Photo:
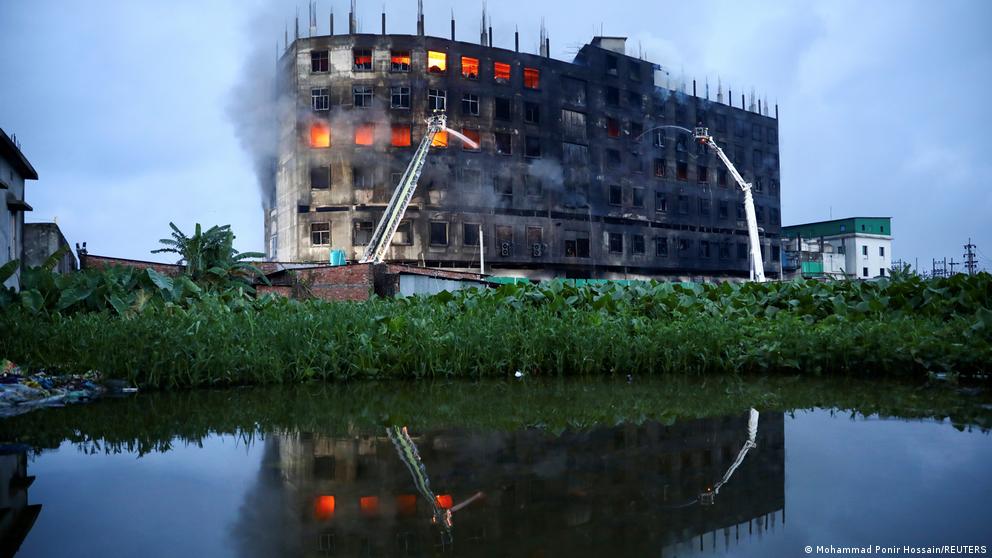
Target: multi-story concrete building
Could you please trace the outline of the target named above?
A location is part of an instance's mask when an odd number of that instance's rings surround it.
[[[856,278],[865,279],[888,275],[891,268],[891,250],[892,240],[891,217],[853,217],[841,219],[788,226],[782,228],[785,249],[784,268],[787,273],[800,274],[805,277]]]
[[[0,190],[5,200],[5,206],[0,212],[0,266],[14,259],[21,259],[23,248],[24,212],[33,210],[25,200],[25,180],[38,180],[37,173],[20,149],[15,140],[0,128]],[[3,287],[19,287],[20,269],[3,283]]]
[[[482,32],[480,44],[424,36],[422,15],[416,35],[386,35],[384,15],[382,34],[356,34],[353,19],[348,34],[296,38],[281,57],[278,69],[281,95],[280,144],[273,190],[264,203],[268,258],[283,261],[327,261],[331,249],[343,249],[349,259],[360,257],[397,182],[426,130],[425,117],[434,111],[445,111],[449,127],[481,145],[476,149],[445,133],[436,138],[413,201],[386,257],[387,261],[460,269],[479,269],[481,244],[488,273],[535,277],[638,278],[645,277],[745,278],[748,273],[747,233],[741,193],[716,156],[672,126],[706,125],[747,179],[753,182],[766,267],[773,278],[778,273],[780,208],[777,118],[753,99],[747,108],[732,106],[735,93],[719,90],[713,101],[693,84],[670,85],[658,65],[626,54],[624,38],[596,37],[569,62],[549,58],[547,39],[537,55],[492,46],[489,32]]]

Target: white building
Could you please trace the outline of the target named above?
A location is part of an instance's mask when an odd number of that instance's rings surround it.
[[[0,267],[13,259],[21,259],[23,251],[24,212],[33,210],[25,201],[25,180],[38,180],[38,174],[23,154],[15,141],[0,128],[0,195],[4,198],[5,206],[0,209]],[[3,287],[18,286],[20,275],[19,270],[4,282]]]
[[[782,232],[785,254],[783,266],[785,273],[795,276],[800,274],[804,277],[822,277],[867,279],[889,275],[892,261],[892,242],[891,217],[853,217],[849,218],[782,227]]]

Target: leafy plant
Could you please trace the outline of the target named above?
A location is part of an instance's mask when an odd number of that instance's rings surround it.
[[[152,253],[174,253],[181,256],[177,264],[185,266],[185,273],[196,282],[218,284],[226,284],[232,281],[240,282],[248,291],[252,292],[251,279],[260,276],[264,281],[264,274],[253,264],[244,260],[251,258],[262,258],[264,254],[256,252],[239,253],[233,246],[235,236],[231,230],[230,225],[214,226],[204,231],[198,222],[195,227],[193,236],[187,236],[171,221],[172,237],[158,241],[166,247],[152,250]]]

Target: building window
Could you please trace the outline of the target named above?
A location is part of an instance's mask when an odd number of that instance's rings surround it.
[[[391,108],[400,109],[409,109],[411,105],[410,88],[405,86],[396,86],[390,88],[391,98]]]
[[[863,267],[863,277],[866,277],[866,279],[869,275],[868,267]]]
[[[655,192],[655,211],[663,213],[668,211],[667,198],[666,194],[663,192]]]
[[[524,102],[524,121],[527,123],[536,124],[540,124],[540,107],[538,103],[530,102]]]
[[[478,95],[470,93],[464,93],[462,100],[462,114],[467,115],[478,116],[480,113],[480,104]]]
[[[634,187],[632,191],[632,206],[642,208],[644,207],[644,188],[640,187]]]
[[[321,122],[314,122],[310,127],[310,146],[316,148],[325,148],[330,147],[331,143],[330,130],[329,126],[325,123]]]
[[[759,223],[764,223],[765,217],[764,207],[758,204],[755,209],[756,209],[756,221]]]
[[[686,162],[676,162],[676,178],[679,180],[686,181],[688,178],[688,166]]]
[[[679,214],[684,215],[689,215],[689,205],[688,196],[684,195],[678,195],[678,210]]]
[[[621,165],[621,155],[619,151],[612,149],[608,149],[605,151],[606,159],[606,167],[609,169],[618,169]]]
[[[430,51],[429,49],[427,60],[427,69],[429,73],[442,74],[446,72],[447,58],[446,53],[435,51]]]
[[[540,197],[543,193],[543,185],[541,179],[530,175],[525,175],[524,178],[526,195],[530,197]]]
[[[699,257],[707,258],[711,258],[710,242],[706,240],[701,240],[699,244],[699,249],[698,253]]]
[[[311,243],[316,246],[330,245],[330,225],[327,221],[322,223],[311,223],[310,227],[311,235]]]
[[[433,246],[448,246],[448,222],[440,222],[432,221],[429,225],[429,243]]]
[[[621,134],[620,129],[621,131],[620,123],[617,119],[611,118],[607,118],[607,133],[608,137],[614,138],[618,138]]]
[[[542,257],[544,251],[543,234],[543,228],[539,227],[528,226],[526,229],[526,236],[527,244],[531,251],[531,257]]]
[[[506,225],[497,225],[495,228],[495,232],[496,244],[498,248],[498,252],[501,257],[508,257],[513,255],[513,230],[512,226]]]
[[[724,220],[729,218],[729,203],[724,200],[720,200],[718,206],[718,217]]]
[[[622,190],[621,186],[617,185],[611,185],[609,188],[609,201],[610,205],[619,206],[622,204]]]
[[[748,248],[746,243],[740,242],[737,245],[737,259],[747,259],[748,255]]]
[[[481,139],[479,130],[471,128],[462,128],[461,132],[471,143],[464,141],[462,143],[462,149],[465,151],[480,151]]]
[[[499,83],[506,83],[510,80],[511,68],[509,64],[500,62],[494,62],[493,68],[494,74],[494,80]]]
[[[656,257],[668,257],[669,254],[668,249],[668,242],[666,237],[656,237],[655,239]]]
[[[658,159],[654,159],[653,171],[655,177],[664,177],[666,174],[666,163],[664,159]]]
[[[697,181],[700,183],[707,183],[709,178],[708,173],[708,168],[705,166],[699,165],[701,166],[697,166]]]
[[[880,257],[884,257],[885,255],[885,250],[884,246],[879,246],[879,255]]]
[[[885,268],[880,268],[879,276],[884,277],[885,275]]]
[[[512,155],[512,138],[511,134],[502,132],[495,132],[494,135],[495,144],[497,153],[505,155]]]
[[[311,51],[311,71],[315,73],[329,72],[329,55],[327,50]]]
[[[770,210],[771,218],[769,224],[773,226],[778,226],[780,222],[780,216],[778,208],[771,208]]]
[[[643,124],[632,120],[629,124],[630,128],[629,136],[634,140],[639,140],[643,132]]]
[[[523,75],[524,87],[530,89],[539,89],[540,79],[540,73],[538,69],[525,67],[523,71]]]
[[[719,186],[727,186],[727,173],[726,169],[718,169],[717,178],[717,182]]]
[[[587,89],[587,85],[585,81],[566,76],[561,76],[561,94],[562,102],[580,106],[586,106]]]
[[[691,244],[691,240],[684,238],[676,239],[677,252],[681,255],[685,254],[689,251]]]
[[[863,256],[867,256],[868,254],[868,247],[867,245],[863,245],[862,248],[862,254]]]
[[[431,142],[431,147],[444,148],[448,147],[448,134],[447,130],[441,130],[436,132]]]
[[[577,140],[582,141],[586,139],[586,115],[583,113],[566,109],[561,110],[563,136],[567,139]]]
[[[605,100],[607,105],[616,107],[619,106],[620,100],[619,102],[620,96],[619,89],[615,87],[607,86],[605,89]]]
[[[752,166],[757,170],[763,169],[765,166],[765,162],[764,153],[758,149],[754,149],[753,152],[752,162]]]
[[[709,216],[710,212],[710,200],[707,198],[699,198],[699,214],[702,216]]]
[[[479,246],[479,233],[480,225],[473,223],[463,223],[463,245],[468,246]]]
[[[409,147],[411,144],[411,126],[406,124],[394,124],[391,128],[391,146],[396,147]]]
[[[566,165],[588,165],[590,160],[588,147],[585,145],[567,142],[563,142],[563,160]]]
[[[395,50],[391,51],[390,62],[390,71],[395,72],[407,72],[410,70],[411,60],[410,51],[397,51]]]
[[[564,242],[564,247],[565,257],[572,257],[587,258],[590,256],[589,247],[589,238],[577,238],[575,239],[566,239]]]
[[[357,188],[361,189],[373,187],[373,169],[360,167],[352,167],[352,182],[353,188]]]
[[[473,80],[478,79],[479,71],[479,60],[476,58],[461,56],[461,73],[462,77]]]
[[[688,140],[688,136],[685,134],[679,134],[676,138],[676,152],[687,152]]]
[[[493,182],[494,192],[499,196],[499,200],[503,206],[508,206],[512,205],[513,195],[513,182],[511,177],[502,176],[493,176]]]
[[[312,88],[311,92],[312,110],[317,111],[324,111],[329,110],[329,97],[327,88]]]
[[[756,124],[752,124],[752,140],[760,141],[762,138],[762,133],[763,129],[760,125]]]
[[[326,166],[320,167],[312,167],[310,170],[310,183],[312,189],[329,189],[331,184],[331,174],[330,167]]]
[[[736,208],[736,218],[739,220],[746,218],[746,212],[745,207],[743,202],[738,202]]]
[[[355,220],[353,223],[353,245],[358,246],[364,246],[369,244],[374,229],[374,225],[373,221],[365,221]]]
[[[369,108],[372,106],[373,92],[373,88],[370,86],[353,86],[353,97],[354,107],[359,108]]]
[[[356,145],[370,146],[374,144],[375,127],[374,123],[362,123],[355,126],[354,141]]]
[[[623,234],[619,233],[609,232],[608,235],[608,244],[610,253],[621,254],[623,253]]]
[[[507,98],[496,97],[494,100],[494,120],[511,121],[512,119],[512,108],[511,99]]]
[[[437,111],[446,111],[446,91],[438,89],[428,89],[428,110]]]
[[[611,55],[606,55],[605,59],[606,65],[606,73],[609,75],[617,76],[619,72],[618,71],[618,57]]]
[[[641,94],[635,91],[627,91],[628,103],[629,107],[637,110],[641,110],[643,101]]]
[[[402,221],[398,226],[392,240],[392,245],[412,245],[413,241],[412,226],[410,221]]]
[[[727,132],[727,122],[726,115],[722,114],[716,114],[714,117],[715,128],[717,132]]]
[[[353,49],[353,69],[356,71],[372,71],[372,49]]]
[[[719,244],[719,258],[725,260],[730,258],[730,243],[725,241]]]
[[[639,234],[635,234],[631,236],[631,255],[645,255],[645,247],[644,236]]]

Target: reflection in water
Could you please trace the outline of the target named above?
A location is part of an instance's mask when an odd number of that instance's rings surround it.
[[[41,510],[41,504],[28,505],[28,488],[33,482],[35,477],[27,475],[27,456],[24,447],[0,445],[0,557],[12,556],[16,553],[35,522]]]
[[[659,555],[668,556],[704,546],[716,546],[718,532],[724,545],[744,543],[784,517],[784,434],[782,413],[765,413],[760,416],[761,436],[756,442],[759,414],[754,411],[745,415],[688,421],[669,425],[652,422],[553,434],[535,429],[504,432],[449,429],[411,434],[404,429],[390,429],[386,436],[359,433],[337,437],[287,432],[266,437],[267,452],[274,460],[263,467],[274,467],[280,486],[267,496],[278,500],[254,503],[246,509],[269,506],[287,510],[288,524],[273,535],[298,536],[296,541],[284,541],[282,554],[417,556],[453,552],[459,555]],[[243,513],[236,533],[259,533],[272,525],[258,513]],[[475,499],[471,514],[459,516],[457,533],[450,529],[450,512]],[[708,505],[680,505],[698,499],[708,493]],[[442,529],[422,519],[435,516]],[[425,463],[431,468],[429,483]],[[256,542],[239,539],[246,546]]]

